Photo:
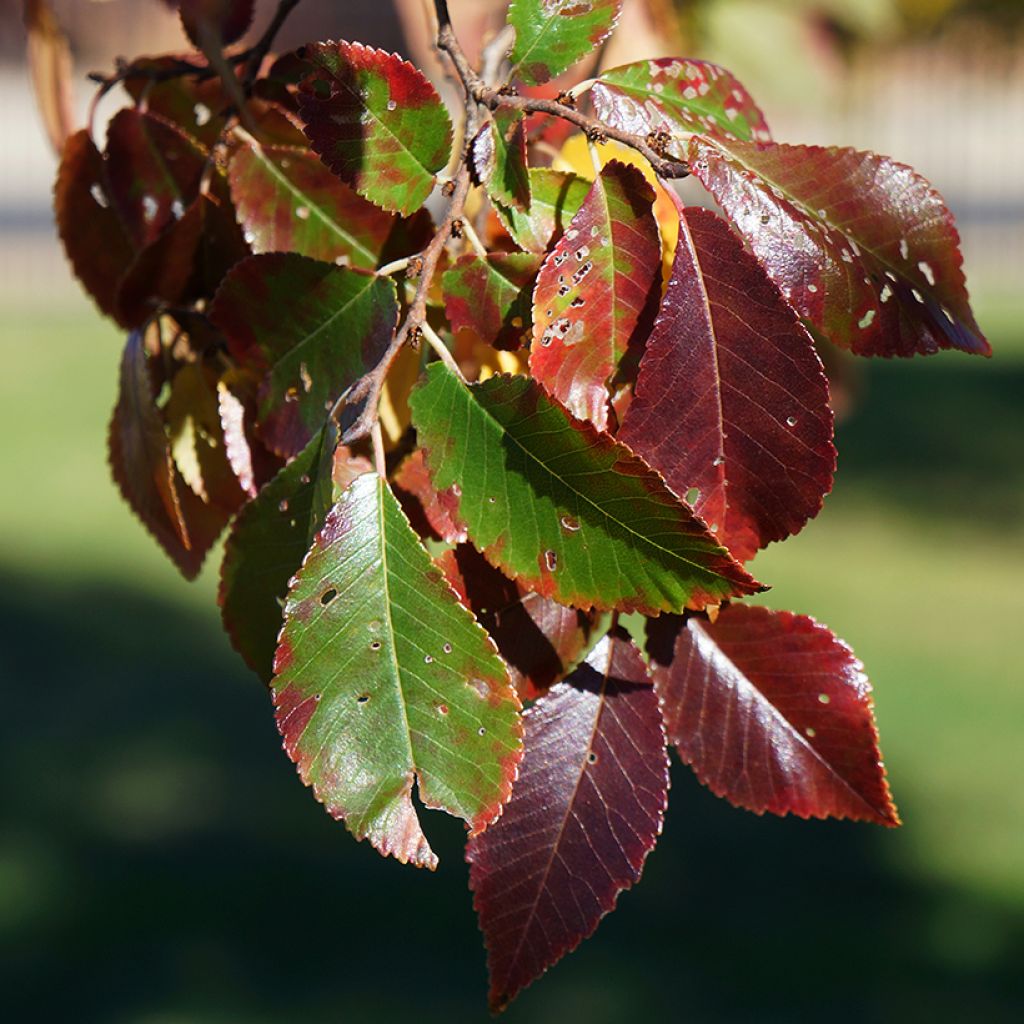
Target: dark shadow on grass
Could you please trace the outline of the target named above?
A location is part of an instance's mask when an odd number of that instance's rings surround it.
[[[974,522],[995,527],[1024,520],[1024,365],[967,357],[949,352],[929,359],[858,361],[859,393],[852,414],[838,427],[839,464],[837,494],[865,493],[887,504],[930,519]]]
[[[436,877],[383,860],[321,812],[281,753],[265,693],[220,638],[213,610],[203,618],[121,586],[59,583],[5,575],[2,590],[4,713],[0,723],[4,820],[0,844],[0,989],[7,1020],[41,1022],[346,1022],[486,1020],[484,964],[460,857],[461,826],[430,813],[425,824],[442,862]],[[1024,1019],[1020,985],[1024,932],[1023,916],[967,893],[915,884],[891,867],[893,834],[869,827],[754,818],[716,801],[677,766],[666,834],[648,863],[647,876],[583,948],[522,996],[505,1019],[524,1022],[749,1021],[1013,1021]]]

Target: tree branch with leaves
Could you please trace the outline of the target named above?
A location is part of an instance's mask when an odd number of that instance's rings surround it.
[[[296,0],[283,0],[253,47],[236,48],[253,15],[247,0],[181,2],[184,29],[204,56],[139,58],[97,78],[101,94],[123,87],[127,104],[110,120],[102,153],[88,129],[67,138],[54,194],[58,228],[73,269],[100,309],[128,333],[108,445],[113,477],[131,509],[188,579],[226,530],[219,598],[225,628],[239,653],[267,684],[286,752],[327,812],[386,856],[432,869],[436,862],[416,803],[465,820],[471,886],[489,954],[492,1008],[499,1008],[592,932],[639,875],[663,825],[671,748],[716,793],[749,811],[899,824],[878,749],[869,682],[849,647],[808,615],[763,608],[749,562],[767,545],[795,534],[820,511],[836,470],[829,386],[817,347],[831,344],[863,357],[912,357],[947,349],[990,354],[969,306],[954,223],[940,195],[910,167],[871,152],[776,143],[755,100],[725,68],[685,57],[634,62],[574,85],[566,74],[615,30],[619,0],[516,0],[477,69],[466,59],[445,0],[435,0],[439,46],[461,90],[451,112],[424,75],[401,57],[354,42],[318,42],[272,57],[273,40]],[[689,174],[707,190],[706,206],[684,205],[672,183]]]

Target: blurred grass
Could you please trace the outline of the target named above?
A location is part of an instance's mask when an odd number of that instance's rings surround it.
[[[321,813],[281,755],[265,696],[218,634],[214,559],[197,585],[184,584],[122,504],[109,480],[103,447],[122,340],[82,302],[43,310],[8,308],[0,326],[0,417],[5,485],[0,511],[1,673],[6,691],[0,784],[7,822],[0,843],[0,982],[7,1003],[33,1020],[189,1021],[483,1020],[484,967],[459,858],[459,825],[432,814],[427,826],[444,859],[437,880],[382,861]],[[814,614],[855,646],[873,681],[887,767],[906,825],[897,833],[850,825],[757,819],[715,801],[677,766],[666,833],[641,885],[588,943],[512,1008],[509,1021],[676,1019],[684,1002],[686,1020],[1020,1020],[1024,928],[1024,663],[1016,634],[1024,615],[1018,580],[1024,560],[1024,359],[945,357],[866,366],[859,409],[841,429],[839,482],[822,516],[799,536],[758,556],[754,571],[773,586],[765,602]],[[1024,353],[1024,323],[1008,315],[991,331],[994,348]]]

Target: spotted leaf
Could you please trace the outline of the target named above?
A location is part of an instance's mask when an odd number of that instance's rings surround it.
[[[407,521],[386,482],[370,472],[355,479],[332,510],[290,588],[274,669],[274,703],[284,744],[303,778],[333,816],[343,819],[356,838],[367,838],[383,854],[432,869],[438,862],[423,833],[410,795],[415,780],[422,804],[463,818],[476,833],[495,820],[508,798],[521,753],[519,704],[503,666],[485,632],[456,598]]]
[[[602,72],[590,91],[598,119],[607,125],[645,138],[652,133],[666,138],[666,150],[680,159],[686,159],[686,135],[697,132],[715,138],[767,142],[771,136],[763,114],[742,85],[725,69],[707,62],[680,58],[663,58],[636,62]]]
[[[609,383],[629,349],[639,350],[649,332],[660,297],[661,242],[653,210],[654,194],[640,170],[612,160],[604,168],[562,238],[546,258],[538,276],[533,299],[533,336],[530,358],[531,373],[578,418],[588,419],[603,430],[608,421]]]
[[[533,700],[567,675],[584,654],[599,626],[605,625],[607,618],[566,606],[528,590],[496,569],[469,544],[462,543],[442,553],[438,560],[451,586],[488,632],[508,666],[513,683],[522,700]]]
[[[459,514],[473,543],[493,564],[531,590],[574,607],[642,611],[649,614],[719,601],[728,596],[754,592],[761,588],[716,542],[703,523],[666,487],[660,477],[626,447],[569,414],[535,382],[525,377],[494,376],[481,384],[466,386],[442,363],[432,365],[411,400],[414,424],[436,489],[459,488]]]
[[[675,493],[686,497],[736,559],[745,560],[769,542],[795,533],[820,510],[824,494],[830,490],[835,463],[828,385],[812,339],[756,261],[722,220],[706,209],[679,210],[680,230],[670,280],[656,324],[644,352],[634,396],[617,437],[658,470]]]
[[[514,76],[529,84],[543,83],[558,75],[595,49],[611,34],[620,13],[623,0],[512,0],[507,19],[516,31],[515,43],[510,57]]]
[[[458,519],[458,500],[455,486],[440,492],[434,488],[425,464],[422,450],[417,449],[402,461],[395,473],[393,481],[404,510],[419,534],[435,538],[449,544],[457,544],[466,541],[466,526]]]
[[[229,350],[238,361],[262,366],[264,374],[260,389],[258,421],[262,436],[270,448],[287,458],[302,449],[322,426],[332,405],[351,386],[375,366],[386,350],[399,317],[396,292],[393,281],[289,253],[256,255],[233,268],[216,295],[210,316],[226,337]]]
[[[488,952],[491,1009],[500,1011],[525,987],[594,932],[602,917],[614,908],[619,894],[639,880],[645,860],[660,834],[667,803],[669,778],[663,726],[656,696],[638,651],[627,637],[617,632],[604,637],[577,672],[537,701],[525,714],[524,759],[512,798],[499,822],[467,844],[471,888]]]
[[[714,196],[791,305],[822,335],[859,355],[908,356],[952,348],[988,356],[991,350],[974,319],[968,300],[957,233],[952,216],[937,192],[914,170],[887,157],[851,149],[716,141],[695,135],[690,144],[690,167]]]
[[[471,251],[462,256],[443,275],[443,286],[446,314],[454,331],[468,330],[480,340],[491,344],[500,349],[511,350],[519,348],[524,338],[529,338],[532,324],[532,289],[540,264],[540,257],[532,253],[490,253],[485,260]]]
[[[887,825],[899,825],[881,762],[868,680],[850,648],[810,617],[743,605],[729,605],[712,622],[700,615],[683,620],[671,617],[649,622],[652,672],[662,705],[668,738],[706,786],[735,805],[760,813],[856,819]]]
[[[200,181],[206,166],[206,154],[198,144],[172,125],[150,114],[127,107],[118,112],[108,125],[107,158],[106,162],[110,199],[135,246],[140,247],[153,241],[174,221],[181,217],[198,195]]]
[[[254,145],[240,146],[231,159],[228,178],[240,221],[256,253],[285,251],[366,270],[375,269],[381,262],[416,251],[429,240],[430,215],[424,214],[411,225],[362,198],[330,172],[314,153],[293,147],[260,146]],[[407,235],[408,252],[392,252],[406,241]]]
[[[291,577],[296,573],[331,507],[355,476],[370,469],[369,463],[338,444],[337,427],[329,421],[301,452],[259,491],[259,495],[240,512],[228,536],[221,571],[219,598],[224,626],[233,644],[249,666],[267,682],[271,678],[274,652],[282,623],[282,609]]]
[[[432,85],[420,72],[396,55],[352,42],[310,44],[301,50],[303,59],[314,68],[299,85],[300,110],[310,142],[330,169],[364,197],[387,210],[408,214],[421,207],[433,188],[435,176],[449,162],[453,129],[444,106]]]

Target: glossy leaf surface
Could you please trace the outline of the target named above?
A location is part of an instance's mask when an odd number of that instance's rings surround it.
[[[422,450],[416,450],[404,459],[394,474],[394,484],[405,496],[399,495],[407,515],[419,533],[432,536],[448,544],[463,543],[467,538],[465,526],[458,517],[458,498],[453,487],[440,492],[434,488],[426,467]]]
[[[472,153],[473,166],[478,180],[484,184],[489,195],[496,201],[524,212],[530,209],[530,183],[527,162],[525,121],[521,112],[510,110],[498,110],[483,127],[473,142]]]
[[[991,350],[975,321],[968,301],[957,232],[951,215],[938,193],[913,169],[884,156],[842,148],[715,142],[695,136],[690,145],[691,168],[714,196],[792,306],[827,338],[859,355],[908,356],[952,348],[987,356]]]
[[[399,220],[357,194],[334,175],[314,153],[289,147],[241,146],[230,161],[229,178],[239,220],[250,237],[254,252],[290,251],[324,261],[339,261],[356,268],[371,270],[377,267]]]
[[[266,681],[270,681],[277,639],[282,623],[282,609],[291,577],[296,573],[331,507],[355,476],[371,469],[367,460],[353,457],[346,447],[337,447],[337,429],[330,421],[292,461],[261,489],[257,497],[242,510],[229,533],[222,565],[219,597],[225,629],[244,661]]]
[[[534,293],[530,373],[575,415],[603,429],[608,423],[609,383],[630,346],[637,348],[645,341],[660,295],[661,242],[653,211],[654,193],[639,170],[613,160],[605,166],[570,225],[541,267]]]
[[[368,838],[381,853],[433,869],[437,861],[421,829],[410,795],[415,779],[422,804],[464,818],[475,832],[495,820],[508,798],[521,752],[519,704],[503,666],[485,632],[456,598],[410,526],[386,483],[371,472],[355,479],[332,510],[288,593],[284,626],[275,658],[274,701],[285,748],[330,814],[343,819],[356,838]]]
[[[514,350],[530,337],[532,320],[532,289],[540,264],[540,257],[532,253],[490,253],[485,261],[474,252],[462,255],[443,275],[445,311],[453,331],[468,330],[480,340],[501,349]]]
[[[623,0],[512,0],[507,19],[516,31],[515,43],[510,58],[513,65],[513,75],[530,84],[545,83],[597,48],[611,34],[620,13]]]
[[[435,174],[447,165],[453,132],[448,115],[434,88],[420,72],[398,56],[357,43],[318,43],[303,48],[303,58],[316,69],[300,83],[300,110],[309,140],[329,168],[361,195],[385,209],[409,214],[421,207],[433,188]]]
[[[530,168],[529,173],[531,202],[527,213],[497,204],[495,208],[500,218],[517,245],[530,252],[544,253],[562,234],[583,203],[591,188],[591,183],[576,175],[545,168]]]
[[[586,608],[637,610],[650,614],[716,602],[728,596],[756,592],[760,587],[717,543],[705,527],[646,464],[612,437],[571,416],[532,379],[500,375],[467,387],[442,363],[429,366],[426,381],[412,395],[413,420],[435,487],[443,490],[455,484],[460,488],[459,513],[475,546],[494,564],[528,588],[565,604]]]
[[[565,676],[582,657],[602,617],[563,605],[526,589],[497,570],[471,545],[463,543],[442,553],[438,560],[451,586],[488,632],[506,663],[521,700],[533,700]]]
[[[134,246],[113,207],[103,159],[85,129],[71,135],[66,142],[54,190],[54,207],[56,223],[65,252],[76,275],[102,312],[117,319],[118,309],[116,300],[119,282],[134,258]]]
[[[714,624],[699,616],[684,621],[669,618],[649,623],[652,672],[662,704],[668,737],[704,784],[715,793],[753,812],[865,820],[887,825],[899,824],[881,763],[868,680],[850,648],[809,616],[732,604],[721,611]]]
[[[645,138],[651,133],[663,132],[674,138],[666,150],[683,160],[686,155],[685,141],[679,138],[680,133],[700,133],[715,138],[765,142],[771,138],[764,116],[744,87],[725,69],[708,62],[679,58],[663,58],[641,61],[603,71],[591,90],[596,115],[604,124]]]
[[[233,269],[218,292],[210,316],[225,335],[232,355],[241,362],[260,360],[266,369],[259,395],[259,420],[261,435],[269,447],[286,457],[302,449],[323,424],[330,406],[347,389],[377,364],[389,344],[399,314],[393,281],[292,254],[267,254],[252,257]]]
[[[820,510],[824,494],[830,490],[835,461],[828,384],[810,336],[758,264],[724,222],[708,210],[692,208],[680,212],[680,232],[668,289],[642,360],[634,397],[617,436],[660,472],[674,492],[686,497],[736,559],[746,560],[767,543],[795,533]]]
[[[193,494],[174,466],[161,412],[156,406],[144,343],[141,333],[133,332],[129,337],[122,357],[119,395],[108,433],[109,459],[113,476],[125,501],[187,579],[193,579],[198,573],[206,554],[225,526],[230,514],[205,504]]]
[[[645,860],[660,833],[668,795],[668,761],[657,698],[640,655],[629,639],[614,633],[602,640],[571,678],[553,688],[525,713],[524,759],[511,801],[496,824],[469,843],[470,883],[488,951],[491,1010],[502,1009],[525,987],[593,932],[602,917],[614,908],[619,893],[638,881]]]

